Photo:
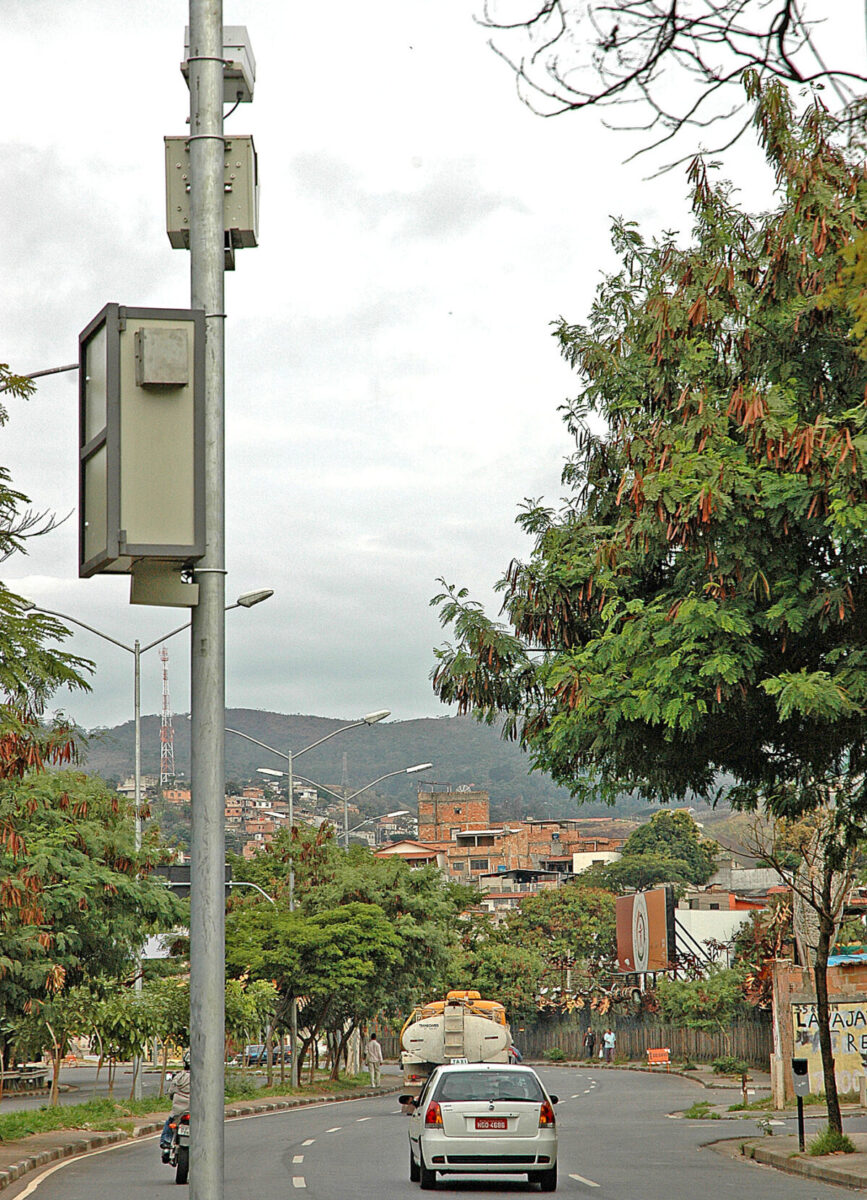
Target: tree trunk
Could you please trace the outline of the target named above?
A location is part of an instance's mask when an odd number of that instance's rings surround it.
[[[829,958],[834,932],[834,921],[830,911],[830,877],[823,891],[828,891],[827,902],[819,914],[819,930],[814,971],[816,991],[818,1032],[821,1051],[829,1130],[839,1134],[843,1132],[830,1030],[830,1010],[827,975]]]
[[[266,1029],[265,1041],[266,1051],[266,1082],[268,1087],[273,1086],[273,1028],[270,1021]]]
[[[165,1094],[165,1080],[167,1072],[168,1052],[168,1040],[165,1040],[162,1045],[162,1059],[159,1092],[159,1098]]]
[[[59,1075],[62,1052],[62,1046],[55,1044],[52,1050],[52,1082],[49,1103],[52,1107],[58,1105],[59,1091]]]

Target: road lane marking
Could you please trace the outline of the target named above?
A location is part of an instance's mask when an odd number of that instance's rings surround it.
[[[304,1159],[304,1154],[294,1155],[292,1160],[293,1164],[298,1164],[303,1163]]]
[[[600,1184],[585,1178],[578,1174],[570,1174],[569,1178],[590,1187],[596,1188],[600,1186]]]
[[[295,1176],[292,1181],[295,1188],[306,1188],[306,1181],[304,1177],[300,1176]]]
[[[332,1133],[340,1131],[343,1128],[338,1126],[339,1127],[333,1127],[327,1130],[326,1129],[326,1133]]]
[[[368,1121],[373,1118],[367,1117],[360,1117],[362,1118],[357,1118],[356,1121],[360,1123],[361,1122]]]
[[[302,1146],[308,1146],[314,1144],[315,1140],[314,1138],[310,1138],[302,1142]]]

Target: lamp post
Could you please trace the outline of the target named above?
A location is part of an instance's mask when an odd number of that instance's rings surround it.
[[[241,731],[226,727],[226,731],[253,743],[284,759],[287,763],[290,831],[294,826],[293,777],[293,762],[295,758],[317,747],[334,736],[363,725],[372,725],[390,716],[390,710],[376,710],[345,726],[340,727],[298,751],[280,751]],[[290,1009],[290,1029],[291,1049],[290,1082],[292,1087],[298,1087],[297,1022],[297,998],[293,996]],[[294,864],[290,859],[289,890],[289,904],[290,912],[294,911]]]
[[[134,786],[135,850],[140,851],[142,839],[141,800],[141,655],[163,643],[189,627],[193,621],[188,621],[142,647],[138,638],[130,646],[72,615],[43,607],[34,603],[27,603],[24,611],[35,611],[67,621],[132,654],[134,661]],[[227,605],[225,611],[229,611],[239,607],[250,608],[273,596],[273,589],[262,589],[241,594],[233,604]],[[138,1057],[134,1067],[134,1099],[142,1099],[142,1081]],[[140,992],[142,984],[140,969],[136,974],[135,990]]]

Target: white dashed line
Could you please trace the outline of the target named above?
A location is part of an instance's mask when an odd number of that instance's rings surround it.
[[[358,1123],[370,1120],[372,1118],[368,1117],[363,1117],[361,1118],[357,1118],[356,1120]]]
[[[600,1186],[600,1184],[585,1178],[577,1174],[570,1174],[568,1177],[589,1187],[595,1188]]]
[[[343,1127],[333,1127],[327,1130],[326,1129],[326,1133],[332,1133],[340,1131]]]
[[[304,1159],[304,1155],[299,1154],[294,1156],[292,1160],[293,1164],[298,1164],[303,1163]]]
[[[314,1144],[315,1140],[314,1138],[310,1138],[302,1142],[302,1146],[308,1146]]]
[[[306,1182],[305,1178],[300,1176],[295,1176],[292,1181],[295,1188],[306,1188]]]

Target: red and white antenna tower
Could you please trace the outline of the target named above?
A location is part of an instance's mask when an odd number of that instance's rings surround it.
[[[160,788],[174,781],[175,772],[172,714],[170,701],[168,677],[168,652],[164,645],[160,651],[159,656],[163,665],[162,678],[162,708],[160,732]]]

